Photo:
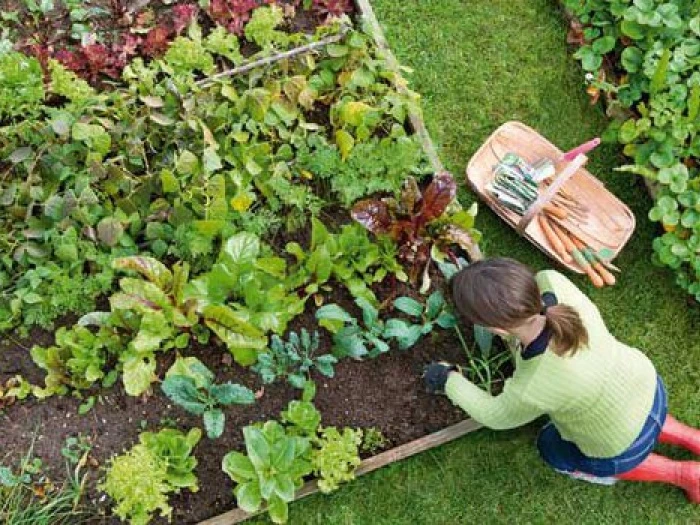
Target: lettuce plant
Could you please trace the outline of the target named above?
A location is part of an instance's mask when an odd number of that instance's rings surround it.
[[[344,428],[342,434],[336,427],[327,427],[320,429],[319,434],[315,441],[312,457],[312,464],[315,474],[319,479],[318,484],[322,493],[327,494],[337,489],[341,483],[350,481],[355,478],[355,470],[362,463],[359,454],[359,447],[362,443],[363,432],[359,429]]]
[[[147,525],[157,512],[164,517],[170,517],[172,509],[168,503],[170,493],[179,493],[181,489],[186,488],[193,492],[198,490],[197,481],[193,471],[198,462],[192,455],[192,450],[201,437],[201,430],[193,429],[186,434],[172,429],[164,429],[157,433],[143,433],[140,437],[140,442],[125,453],[110,460],[105,479],[98,488],[108,494],[115,502],[114,513],[123,520],[128,520],[133,525]]]

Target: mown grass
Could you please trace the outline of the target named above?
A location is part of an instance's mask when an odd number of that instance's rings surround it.
[[[566,25],[555,0],[377,0],[372,3],[400,62],[415,69],[412,86],[423,95],[424,116],[448,168],[460,178],[470,157],[491,132],[505,120],[520,120],[534,127],[565,150],[602,133],[607,121],[599,108],[591,107],[583,91],[583,76],[565,44]],[[569,480],[547,468],[537,457],[534,444],[538,423],[507,432],[478,431],[454,442],[359,479],[330,496],[315,496],[291,506],[290,522],[302,524],[321,524],[592,523],[700,523],[700,507],[688,505],[682,493],[667,486],[623,483],[607,488]],[[612,331],[625,341],[645,350],[653,359],[670,392],[670,409],[678,417],[700,426],[700,308],[688,305],[685,294],[674,285],[672,273],[650,265],[651,242],[658,231],[645,217],[651,203],[639,181],[611,169],[621,162],[618,148],[604,145],[591,154],[590,169],[635,211],[638,227],[617,263],[624,269],[616,287],[594,290],[582,278],[573,278],[596,301]],[[488,255],[508,255],[540,269],[551,265],[548,260],[483,206],[477,225],[484,231],[483,248]],[[461,197],[468,203],[474,197],[464,190]]]

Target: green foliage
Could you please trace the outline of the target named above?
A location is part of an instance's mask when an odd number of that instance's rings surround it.
[[[69,470],[67,479],[61,483],[54,483],[45,472],[42,461],[34,456],[34,439],[25,455],[21,458],[17,467],[0,465],[0,520],[5,525],[71,525],[87,521],[88,513],[82,508],[81,500],[86,479],[82,473],[80,464]]]
[[[288,435],[283,426],[274,421],[269,421],[260,427],[248,426],[243,429],[247,455],[234,451],[227,453],[223,460],[222,468],[237,484],[234,491],[238,507],[248,512],[256,512],[264,500],[267,504],[267,508],[273,523],[285,523],[288,518],[288,503],[293,500],[295,491],[302,486],[304,477],[313,471],[308,457],[311,447],[309,438]]]
[[[290,384],[296,388],[302,389],[309,378],[311,370],[315,368],[320,373],[326,377],[332,378],[334,374],[333,366],[337,363],[337,359],[328,353],[317,357],[314,355],[319,347],[319,335],[315,330],[312,335],[303,327],[299,336],[296,332],[290,332],[287,341],[283,341],[278,335],[272,335],[269,349],[258,354],[257,363],[253,368],[261,377],[264,384],[270,384],[281,378],[285,378]]]
[[[332,196],[336,196],[344,206],[349,206],[359,199],[380,192],[398,194],[405,175],[415,175],[421,177],[429,172],[422,148],[414,136],[406,136],[402,128],[397,128],[390,136],[379,139],[373,138],[366,142],[356,145],[344,159],[338,147],[329,143],[321,137],[315,137],[300,149],[297,158],[297,167],[330,182]]]
[[[98,488],[107,493],[115,502],[113,512],[123,520],[128,520],[133,525],[145,525],[150,522],[155,512],[165,517],[169,517],[173,510],[168,504],[168,494],[171,490],[166,480],[167,465],[162,462],[143,444],[139,444],[124,454],[112,459],[108,468],[105,481]]]
[[[282,412],[282,423],[273,420],[248,426],[243,429],[246,450],[246,454],[235,451],[229,452],[222,461],[222,469],[236,484],[234,491],[238,507],[248,512],[257,512],[265,501],[271,519],[275,523],[286,523],[288,516],[288,503],[294,499],[295,492],[303,485],[304,477],[315,472],[322,477],[319,482],[325,492],[335,490],[340,483],[354,478],[354,470],[359,463],[358,448],[362,440],[362,430],[344,429],[341,434],[335,427],[320,427],[321,415],[310,400],[314,396],[305,392],[304,399],[291,401],[286,410]]]
[[[388,441],[381,431],[375,427],[370,427],[363,430],[363,437],[361,447],[360,446],[361,451],[372,455],[376,454],[380,450],[385,449],[388,445]]]
[[[694,248],[700,221],[695,197],[700,191],[697,167],[694,160],[700,153],[700,121],[697,117],[700,104],[700,71],[698,64],[700,49],[699,11],[692,2],[666,2],[650,0],[646,1],[604,3],[591,1],[565,3],[585,25],[584,34],[596,39],[592,46],[605,39],[602,54],[618,50],[620,59],[615,63],[616,71],[604,84],[593,86],[607,91],[609,113],[618,117],[611,125],[607,136],[624,144],[624,153],[634,161],[620,170],[642,175],[655,181],[660,188],[655,205],[649,213],[650,219],[663,225],[667,233],[654,241],[654,262],[674,269],[677,274],[677,283],[700,300],[700,259]],[[599,61],[592,62],[583,57],[593,47],[585,44],[575,56],[583,59],[584,68],[598,70]]]
[[[79,390],[88,388],[105,377],[105,366],[108,356],[117,354],[121,348],[121,341],[118,335],[106,329],[101,329],[96,333],[91,332],[88,328],[81,326],[76,326],[69,329],[61,326],[56,333],[56,346],[44,347],[36,345],[31,349],[31,356],[36,365],[47,372],[44,380],[45,388],[34,388],[33,393],[38,397],[45,397],[55,394],[62,395],[68,393],[69,389]]]
[[[389,351],[386,332],[387,328],[384,321],[380,319],[378,310],[372,304],[361,298],[354,301],[362,311],[363,325],[345,310],[337,304],[328,304],[323,306],[316,311],[316,318],[321,326],[326,328],[333,333],[333,353],[337,358],[350,357],[354,359],[373,358]]]
[[[18,52],[0,53],[0,122],[17,117],[32,117],[40,111],[45,96],[41,66],[36,58],[30,57]]]
[[[192,428],[186,435],[177,430],[164,429],[157,433],[146,432],[140,435],[140,442],[125,453],[111,459],[104,482],[97,487],[108,494],[116,502],[113,510],[116,515],[134,525],[145,525],[151,521],[155,512],[165,517],[170,517],[172,510],[168,503],[169,493],[179,493],[181,489],[186,488],[193,492],[198,491],[197,480],[193,473],[198,461],[191,455],[194,447],[200,439],[201,431]]]
[[[322,222],[314,218],[312,224],[310,249],[307,253],[298,243],[292,242],[287,244],[286,251],[296,258],[297,264],[293,271],[292,286],[299,287],[306,283],[305,292],[311,294],[319,292],[330,279],[334,278],[346,286],[353,296],[374,304],[378,301],[368,285],[382,281],[390,272],[405,280],[405,274],[396,260],[394,247],[385,241],[374,243],[363,228],[356,224],[346,225],[342,227],[339,233],[330,233]]]
[[[399,349],[405,350],[415,345],[421,336],[430,334],[436,324],[443,329],[456,328],[457,320],[451,312],[440,291],[435,291],[428,298],[425,305],[409,297],[400,297],[394,300],[394,308],[402,312],[411,318],[411,321],[400,319],[387,319],[384,337],[396,339]],[[413,320],[418,321],[414,325]]]
[[[185,434],[178,430],[166,428],[156,433],[150,432],[145,432],[139,435],[140,442],[162,463],[166,466],[165,475],[165,481],[176,493],[185,488],[196,493],[199,489],[196,476],[193,472],[197,464],[197,460],[192,454],[194,448],[201,438],[201,431],[195,427]]]
[[[319,477],[318,485],[322,493],[327,494],[338,489],[340,484],[355,479],[355,469],[360,465],[359,448],[362,442],[363,430],[347,428],[343,429],[342,433],[334,427],[321,428],[312,456],[312,464],[315,475]]]
[[[275,5],[260,7],[254,10],[250,20],[245,27],[245,34],[246,38],[263,48],[267,48],[275,44],[280,44],[284,45],[288,40],[288,36],[285,32],[274,29],[282,23],[284,18],[282,7]]]
[[[200,361],[194,357],[182,358],[178,357],[167,373],[161,387],[167,397],[187,411],[196,415],[202,415],[207,436],[212,439],[216,439],[222,435],[225,424],[225,416],[220,407],[234,404],[245,405],[255,403],[255,394],[249,389],[243,386],[229,382],[220,384],[214,383],[214,374]]]

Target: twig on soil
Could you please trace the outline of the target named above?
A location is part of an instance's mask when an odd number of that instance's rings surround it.
[[[349,30],[349,26],[343,26],[338,34],[327,37],[323,39],[270,56],[255,60],[242,65],[211,76],[196,82],[197,86],[208,86],[214,83],[219,79],[233,76],[264,66],[272,64],[278,61],[298,55],[307,53],[323,47],[340,41],[346,35]]]

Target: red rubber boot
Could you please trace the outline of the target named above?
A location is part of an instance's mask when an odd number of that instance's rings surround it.
[[[667,415],[659,439],[660,442],[679,446],[691,451],[694,455],[700,455],[700,430],[689,426],[682,423],[677,420],[671,415]]]
[[[672,484],[685,490],[688,498],[693,503],[700,504],[700,462],[690,461],[675,461],[658,454],[652,453],[638,466],[630,471],[616,476],[619,480],[659,482]]]

